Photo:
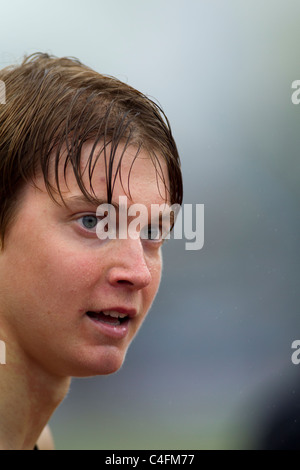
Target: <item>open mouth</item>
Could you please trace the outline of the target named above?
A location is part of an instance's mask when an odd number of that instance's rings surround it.
[[[113,326],[119,326],[129,321],[129,316],[115,311],[107,311],[103,312],[103,311],[98,312],[88,311],[86,313],[88,317],[95,321],[104,323]]]

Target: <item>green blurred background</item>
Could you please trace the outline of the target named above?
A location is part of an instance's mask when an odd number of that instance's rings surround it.
[[[300,77],[299,42],[300,1],[294,0],[85,0],[51,0],[13,0],[0,3],[0,67],[20,60],[23,55],[39,51],[75,56],[101,73],[113,75],[158,100],[169,117],[182,159],[186,203],[205,204],[205,245],[201,251],[186,251],[184,241],[172,240],[164,247],[163,281],[154,305],[141,331],[131,347],[122,370],[115,375],[88,379],[74,379],[69,395],[53,416],[51,423],[57,449],[227,449],[260,448],[274,415],[287,403],[300,408],[300,368],[291,363],[291,342],[300,338],[299,323],[299,233],[300,107],[291,103],[291,83]]]

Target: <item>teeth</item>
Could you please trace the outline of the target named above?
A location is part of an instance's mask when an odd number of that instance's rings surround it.
[[[128,316],[126,314],[122,314],[118,312],[112,311],[103,311],[102,313],[107,316],[110,316],[114,318],[124,318]]]

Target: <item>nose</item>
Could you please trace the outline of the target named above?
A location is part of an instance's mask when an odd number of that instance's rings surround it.
[[[119,245],[115,252],[116,255],[114,264],[109,268],[107,276],[108,276],[108,281],[113,287],[124,286],[134,289],[139,290],[149,285],[152,279],[152,278],[149,268],[145,259],[144,251],[141,240],[125,239],[127,240],[117,240],[118,245]]]

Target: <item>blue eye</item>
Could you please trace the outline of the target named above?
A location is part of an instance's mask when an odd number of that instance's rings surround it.
[[[162,235],[160,227],[151,227],[150,225],[141,229],[140,235],[142,239],[144,239],[152,241],[160,241],[162,236]]]
[[[82,220],[82,224],[87,230],[91,230],[94,229],[96,227],[98,222],[98,218],[95,216],[91,215],[87,215],[80,218],[81,222]]]

